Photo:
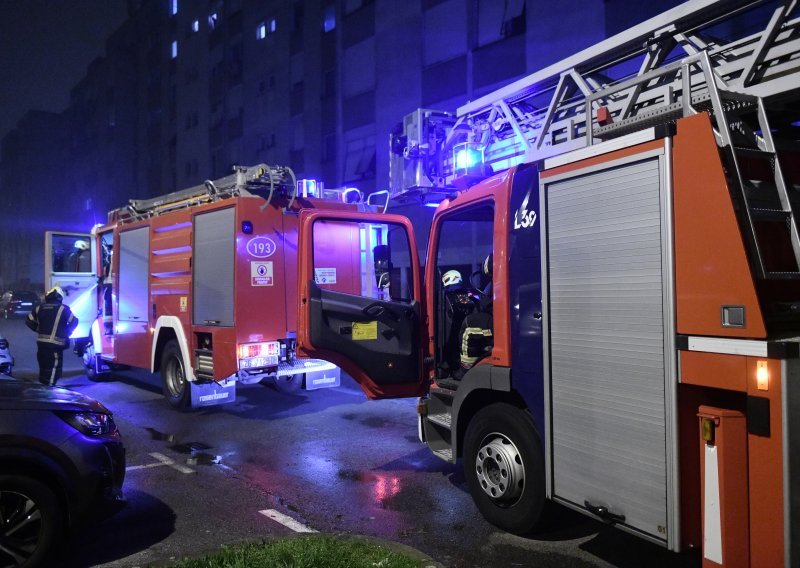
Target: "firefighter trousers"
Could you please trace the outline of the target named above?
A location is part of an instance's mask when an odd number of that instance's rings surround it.
[[[57,382],[62,376],[63,362],[63,354],[64,348],[59,346],[41,343],[37,343],[38,348],[37,353],[37,358],[39,366],[39,382],[45,385],[55,386]]]

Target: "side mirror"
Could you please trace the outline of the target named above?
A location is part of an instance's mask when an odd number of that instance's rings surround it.
[[[391,268],[390,253],[388,245],[378,245],[373,248],[373,253],[374,269],[377,287],[382,290],[388,288],[390,284],[390,276]]]

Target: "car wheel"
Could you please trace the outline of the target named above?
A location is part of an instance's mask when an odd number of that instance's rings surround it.
[[[529,413],[509,404],[499,403],[489,406],[478,412],[469,423],[464,440],[464,471],[471,494],[479,510],[488,521],[502,529],[515,534],[526,534],[535,529],[542,515],[545,502],[545,465],[541,442]]]
[[[163,385],[163,392],[166,399],[173,408],[180,409],[186,408],[188,404],[190,386],[187,380],[181,350],[176,340],[170,340],[164,347],[160,369]]]
[[[302,386],[305,377],[305,373],[300,373],[296,374],[277,377],[274,376],[273,383],[279,392],[288,393],[292,393],[298,391]]]
[[[63,513],[56,496],[47,486],[34,479],[13,475],[0,475],[0,566],[26,566],[30,567],[43,565],[52,551],[58,543],[63,527]]]

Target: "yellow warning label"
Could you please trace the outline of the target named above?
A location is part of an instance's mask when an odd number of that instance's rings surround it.
[[[377,340],[377,320],[372,322],[354,322],[352,325],[352,340]]]
[[[185,312],[187,311],[188,303],[188,298],[185,296],[181,296],[180,299],[180,312]]]

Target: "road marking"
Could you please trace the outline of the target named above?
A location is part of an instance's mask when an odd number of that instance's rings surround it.
[[[273,509],[259,511],[259,513],[281,524],[295,532],[302,533],[316,533],[317,531],[306,526],[292,518]]]
[[[158,452],[151,452],[149,455],[159,461],[155,463],[133,466],[126,467],[126,471],[131,471],[143,469],[156,468],[154,467],[169,466],[184,474],[195,473],[195,470],[176,462],[170,458]]]

